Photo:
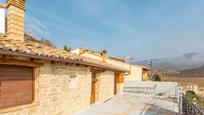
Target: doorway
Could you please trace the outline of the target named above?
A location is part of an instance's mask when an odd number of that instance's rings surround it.
[[[92,83],[91,88],[92,86],[91,91],[91,102],[90,103],[92,104],[96,102],[96,98],[97,94],[96,96],[97,93],[96,88],[97,90],[96,86],[97,88],[97,82],[96,73],[92,73]]]
[[[117,74],[115,72],[114,81],[114,95],[118,94],[117,93]]]

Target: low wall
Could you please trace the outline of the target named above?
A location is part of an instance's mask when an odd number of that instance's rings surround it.
[[[164,93],[170,96],[178,96],[179,92],[179,90],[178,83],[176,82],[154,82],[150,81],[138,82],[132,82],[128,81],[130,82],[125,82],[124,84],[124,88],[129,87],[135,87],[142,88],[140,89],[147,90],[144,88],[154,88],[154,94],[156,94],[156,95]]]

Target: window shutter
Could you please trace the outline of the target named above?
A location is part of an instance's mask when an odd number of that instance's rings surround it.
[[[0,65],[0,109],[5,108],[32,103],[34,97],[33,96],[33,68],[31,67],[20,66],[8,65]]]

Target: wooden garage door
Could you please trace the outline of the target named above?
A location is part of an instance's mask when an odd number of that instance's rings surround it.
[[[0,109],[4,108],[15,107],[15,106],[27,104],[32,103],[33,99],[33,68],[29,67],[22,66],[6,65],[1,65],[0,63]]]

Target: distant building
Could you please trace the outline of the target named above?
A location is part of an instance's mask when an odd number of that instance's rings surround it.
[[[198,89],[198,85],[194,84],[186,83],[182,83],[181,86],[181,90],[184,91],[192,91],[196,93],[197,94],[199,90]]]

